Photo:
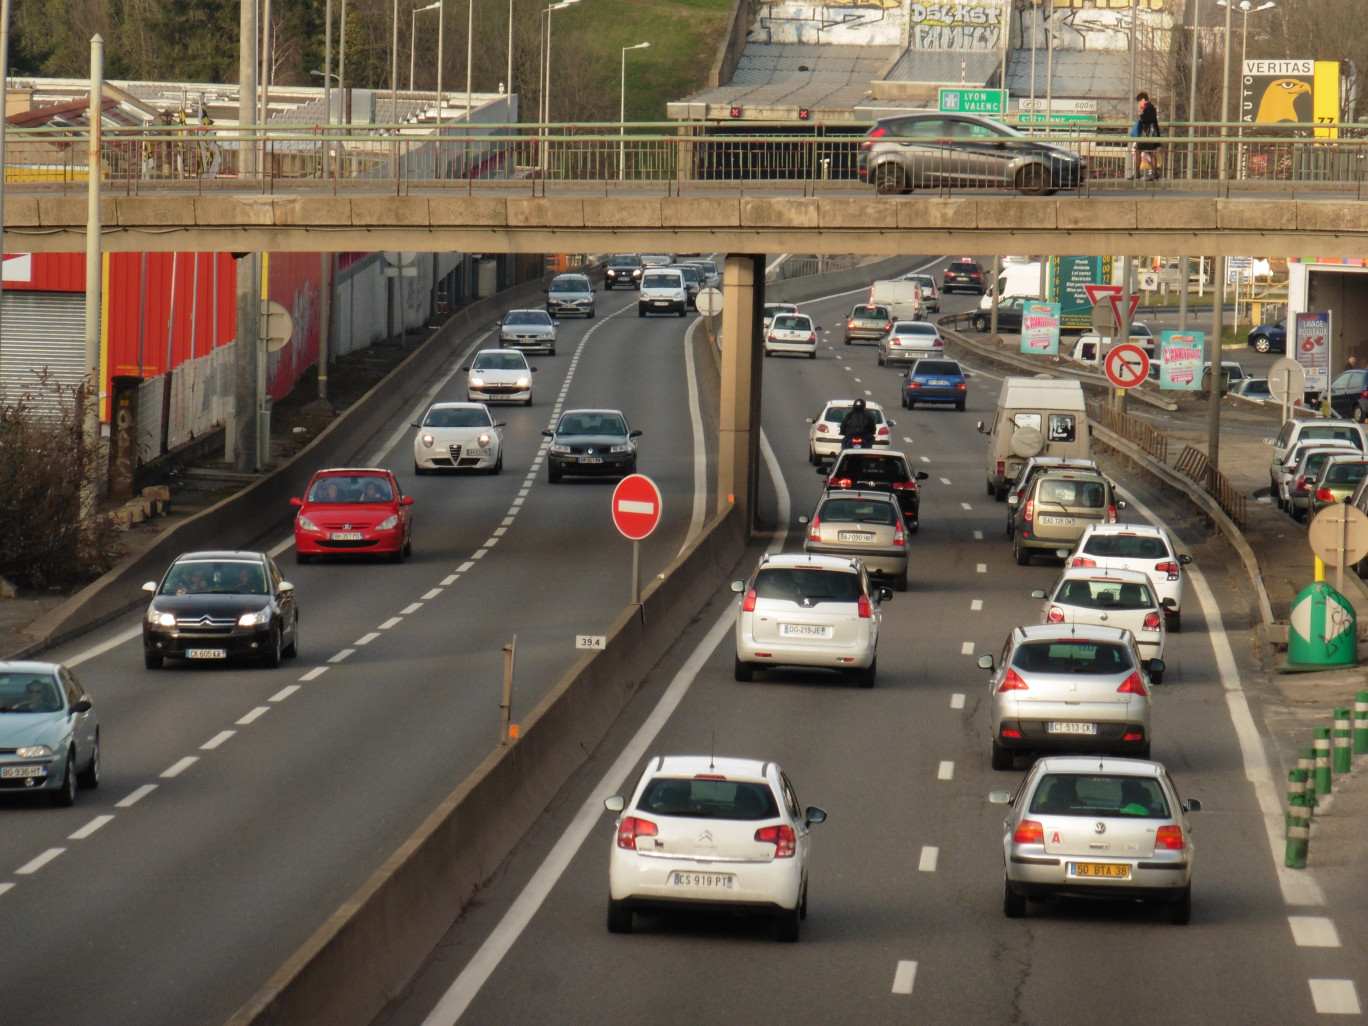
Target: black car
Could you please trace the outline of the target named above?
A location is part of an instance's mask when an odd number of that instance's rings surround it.
[[[984,270],[976,261],[964,258],[949,264],[944,271],[941,289],[946,293],[963,290],[982,295],[984,291]]]
[[[1363,423],[1368,415],[1368,369],[1347,369],[1331,380],[1329,391],[1332,411],[1338,416],[1351,419],[1356,422]]]
[[[639,288],[644,267],[640,256],[636,254],[615,254],[610,257],[605,270],[605,289],[610,290],[620,287]]]
[[[630,428],[625,417],[620,411],[605,409],[580,409],[563,412],[554,430],[543,430],[542,434],[551,439],[548,454],[548,481],[557,484],[566,475],[622,478],[636,472],[637,447],[634,440],[642,434],[642,430]]]
[[[697,267],[691,264],[671,264],[671,268],[680,271],[684,278],[687,295],[687,306],[691,309],[697,309],[697,295],[705,285],[705,278],[702,271]]]
[[[897,500],[903,515],[905,530],[914,534],[919,528],[919,481],[927,480],[928,474],[923,471],[913,472],[905,455],[901,452],[846,449],[839,452],[829,472],[820,468],[817,472],[826,476],[826,489],[882,491],[891,493]]]
[[[269,667],[278,666],[283,656],[297,656],[298,611],[292,584],[283,580],[275,561],[266,553],[246,551],[203,551],[183,554],[172,563],[160,583],[148,581],[142,588],[153,596],[143,620],[143,643],[146,668],[159,669],[166,658],[200,661],[222,661],[237,658],[257,659]]]
[[[1257,352],[1266,353],[1274,350],[1285,352],[1287,347],[1286,317],[1279,321],[1254,327],[1250,330],[1247,340],[1249,346],[1253,347]]]
[[[1021,333],[1025,306],[1029,303],[1038,303],[1038,299],[1020,296],[1009,296],[1000,300],[998,306],[998,332],[1003,333]],[[991,328],[992,309],[981,309],[975,311],[972,317],[972,325],[976,331],[986,332]]]

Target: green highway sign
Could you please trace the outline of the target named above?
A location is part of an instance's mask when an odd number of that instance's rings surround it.
[[[1095,126],[1097,122],[1097,114],[1077,113],[1058,113],[1029,112],[1017,114],[1017,120],[1019,124],[1039,125],[1078,125]]]
[[[940,87],[939,92],[939,108],[941,112],[978,114],[1000,116],[1005,112],[1007,105],[1007,95],[1005,90],[980,88]]]

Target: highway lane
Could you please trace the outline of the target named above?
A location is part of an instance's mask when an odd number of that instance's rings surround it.
[[[23,956],[0,959],[1,1022],[177,1024],[224,1021],[335,910],[497,743],[503,644],[518,636],[514,718],[527,712],[575,661],[574,635],[605,632],[629,596],[631,545],[612,528],[608,482],[547,483],[541,433],[560,406],[614,405],[643,431],[640,470],[655,477],[665,498],[665,522],[642,547],[643,575],[655,573],[675,557],[691,528],[695,477],[683,334],[693,320],[637,319],[631,295],[601,296],[596,320],[563,320],[557,357],[538,356],[534,406],[499,408],[508,446],[501,476],[413,476],[410,426],[421,409],[402,410],[375,440],[378,456],[416,497],[414,556],[402,566],[355,561],[296,566],[284,534],[264,542],[282,546],[282,571],[298,588],[302,613],[301,656],[277,669],[174,665],[158,673],[143,669],[135,614],[51,655],[76,666],[98,703],[103,729],[104,782],[66,811],[6,798],[0,843],[0,921],[7,937],[23,939]],[[435,383],[433,398],[465,398],[463,374]]]
[[[1227,651],[1188,591],[1184,633],[1170,637],[1166,682],[1156,694],[1154,755],[1169,765],[1186,795],[1203,799],[1204,811],[1192,817],[1199,847],[1193,924],[1178,929],[1156,908],[1078,903],[1032,905],[1025,921],[1007,921],[1001,913],[1001,809],[986,804],[987,792],[1019,781],[1026,764],[1007,774],[989,769],[985,674],[973,664],[977,653],[997,652],[1009,628],[1039,616],[1029,591],[1054,579],[1054,566],[1015,567],[1002,532],[1004,508],[982,494],[984,442],[972,425],[989,412],[997,391],[987,373],[974,378],[968,411],[902,410],[895,435],[929,472],[912,584],[887,605],[877,687],[862,692],[821,673],[760,674],[752,685],[731,680],[732,596],[725,591],[662,664],[590,767],[436,953],[429,970],[378,1024],[620,1021],[750,1023],[758,1017],[810,1022],[1091,1022],[1151,1015],[1168,1006],[1218,1022],[1309,1022],[1314,1015],[1307,978],[1351,971],[1364,954],[1296,947],[1288,913],[1317,914],[1312,876],[1282,872],[1250,776],[1259,740],[1240,719],[1240,680],[1262,673],[1247,642],[1246,602],[1225,570],[1225,552],[1148,490],[1132,485],[1131,494],[1183,532],[1234,649],[1222,678],[1216,651]],[[821,805],[831,816],[815,833],[809,918],[798,946],[777,945],[765,923],[641,917],[632,936],[610,936],[603,925],[612,818],[600,805],[603,796],[630,785],[644,760],[629,747],[654,698],[686,687],[676,710],[639,751],[737,753],[775,758],[789,770],[802,802]],[[767,362],[765,428],[785,483],[771,489],[771,519],[786,529],[814,500],[819,481],[806,462],[806,435],[797,412],[863,388],[886,405],[896,405],[896,371],[876,368],[872,349],[849,351],[831,339],[817,361]],[[565,863],[523,932],[501,936],[501,921],[543,859]],[[508,950],[483,979],[481,947],[491,936]],[[588,816],[585,844],[557,850],[583,808]],[[614,760],[624,751],[630,762],[613,779]],[[441,1004],[454,980],[459,997]],[[801,537],[779,532],[791,550]],[[695,650],[701,669],[684,666]]]

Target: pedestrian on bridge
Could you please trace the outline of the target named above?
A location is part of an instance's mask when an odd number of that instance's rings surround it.
[[[1145,180],[1151,181],[1155,179],[1158,160],[1157,152],[1161,144],[1157,141],[1161,134],[1156,107],[1145,90],[1136,94],[1138,112],[1136,136],[1140,139],[1136,144],[1139,166],[1137,177],[1142,174]]]

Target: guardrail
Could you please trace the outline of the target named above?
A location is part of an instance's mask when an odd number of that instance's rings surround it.
[[[1100,402],[1088,402],[1089,419],[1137,444],[1152,457],[1160,462],[1167,462],[1168,441],[1166,436],[1149,424],[1113,409]]]
[[[1222,472],[1211,466],[1206,453],[1191,446],[1185,446],[1175,465],[1176,470],[1190,479],[1212,496],[1219,505],[1242,530],[1247,523],[1245,496],[1236,488]]]
[[[726,136],[704,123],[494,125],[457,124],[395,125],[289,127],[184,125],[102,129],[102,176],[109,189],[133,194],[179,187],[200,190],[249,187],[264,193],[311,188],[389,188],[400,194],[413,187],[474,190],[511,187],[539,194],[569,183],[593,183],[606,193],[653,191],[673,195],[686,190],[755,188],[803,194],[874,190],[859,177],[863,126],[816,125],[800,134],[792,124],[728,123]],[[1363,125],[1258,126],[1259,134],[1236,137],[1247,125],[1206,123],[1175,127],[1159,142],[1159,180],[1140,183],[1129,178],[1134,161],[1127,125],[1099,125],[1093,132],[1035,132],[1031,138],[1073,149],[1087,160],[1087,174],[1078,192],[1089,195],[1142,188],[1221,196],[1242,190],[1277,188],[1288,193],[1327,191],[1364,199],[1368,151]],[[88,178],[88,129],[82,126],[6,129],[5,175],[8,188],[23,191],[83,192]],[[964,187],[926,179],[912,184],[936,197],[984,189],[978,184]]]

